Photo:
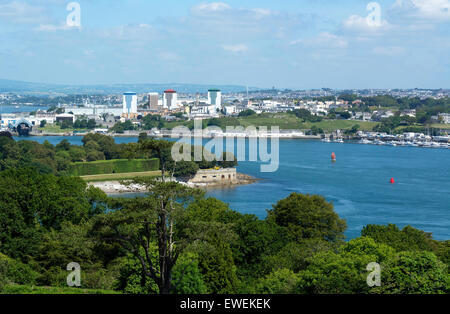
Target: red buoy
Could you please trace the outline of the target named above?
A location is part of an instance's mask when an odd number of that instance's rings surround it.
[[[390,183],[392,184],[396,183],[395,182],[394,178],[391,178]]]
[[[331,156],[332,161],[336,161],[336,156],[334,152],[333,152]]]

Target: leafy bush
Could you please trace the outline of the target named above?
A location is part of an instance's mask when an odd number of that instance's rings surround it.
[[[35,271],[28,265],[22,263],[6,256],[0,253],[0,293],[8,284],[35,284],[39,274]]]
[[[172,293],[177,294],[207,294],[207,289],[206,284],[205,284],[197,262],[198,257],[191,253],[186,254],[181,256],[174,267],[173,272]]]
[[[113,160],[89,162],[82,162],[74,163],[70,166],[69,173],[74,176],[80,176],[102,174],[123,173],[134,172],[155,171],[159,169],[159,159],[137,159],[133,160],[121,159],[116,159],[118,160]]]

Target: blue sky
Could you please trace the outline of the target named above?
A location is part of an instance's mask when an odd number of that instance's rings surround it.
[[[169,0],[164,1],[140,0],[79,0],[81,11],[81,27],[67,27],[66,22],[68,0],[0,0],[0,78],[49,83],[78,84],[127,83],[164,83],[237,84],[261,87],[293,88],[298,89],[327,87],[334,88],[450,88],[450,0],[377,0],[381,11],[376,24],[368,22],[366,16],[376,14],[366,9],[371,1],[355,0],[255,0],[225,1]]]

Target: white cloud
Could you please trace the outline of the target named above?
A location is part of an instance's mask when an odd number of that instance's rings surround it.
[[[71,27],[66,24],[55,25],[51,24],[42,24],[35,28],[35,30],[45,32],[52,32],[62,30],[80,29],[82,28],[76,27]]]
[[[380,25],[372,25],[368,23],[368,21],[367,17],[363,17],[358,15],[352,15],[343,21],[343,27],[348,30],[367,32],[378,32],[382,30],[386,30],[389,26],[388,22],[386,20],[382,20],[380,21]]]
[[[40,23],[48,21],[48,17],[44,8],[37,6],[30,5],[24,2],[13,1],[5,4],[0,4],[0,20],[5,19],[5,20],[17,23]]]
[[[146,24],[141,24],[137,25],[124,25],[118,26],[102,29],[95,33],[102,38],[113,40],[128,41],[133,41],[137,44],[144,42],[152,41],[158,38],[158,32],[153,26]]]
[[[224,45],[222,46],[224,50],[234,53],[242,53],[248,51],[248,46],[244,44],[238,44],[236,45]]]
[[[252,10],[257,18],[262,18],[267,17],[273,14],[273,12],[272,11],[268,9],[257,8]]]
[[[195,6],[191,9],[192,13],[200,15],[201,15],[220,12],[231,9],[231,8],[228,4],[221,2],[216,2],[212,3],[203,3]]]
[[[439,20],[450,20],[450,0],[397,0],[392,7],[394,11],[398,11],[412,17],[428,19]]]
[[[222,2],[209,3],[197,5],[191,8],[190,15],[178,20],[179,24],[177,28],[181,29],[187,33],[194,34],[202,39],[209,40],[214,40],[218,38],[240,42],[247,40],[254,40],[258,38],[267,39],[270,37],[275,38],[281,38],[286,36],[286,34],[297,34],[311,27],[317,23],[317,19],[311,17],[303,14],[292,14],[288,12],[281,12],[265,8],[240,8],[234,7]],[[166,23],[172,23],[172,19]]]
[[[348,46],[348,42],[345,38],[326,32],[322,32],[317,37],[313,38],[305,39],[301,39],[295,40],[290,42],[290,45],[301,45],[316,48],[345,48]]]

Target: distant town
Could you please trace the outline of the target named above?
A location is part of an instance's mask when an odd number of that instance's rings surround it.
[[[131,91],[118,94],[40,96],[15,93],[0,93],[1,129],[15,132],[19,135],[80,135],[92,132],[116,135],[126,134],[137,135],[143,131],[155,136],[167,136],[175,126],[184,125],[192,129],[194,120],[201,119],[206,121],[206,126],[217,126],[225,130],[225,126],[280,126],[280,137],[295,138],[308,138],[313,137],[340,141],[351,138],[387,141],[394,146],[405,142],[405,138],[422,139],[425,143],[434,141],[448,143],[450,126],[450,90],[413,89],[373,90],[347,90],[341,91],[329,89],[307,90],[300,91],[271,89],[224,93],[216,87],[202,92],[188,93],[179,93],[174,89],[167,89],[161,92],[138,93]],[[421,146],[420,142],[409,144]],[[251,136],[245,132],[240,136]]]

